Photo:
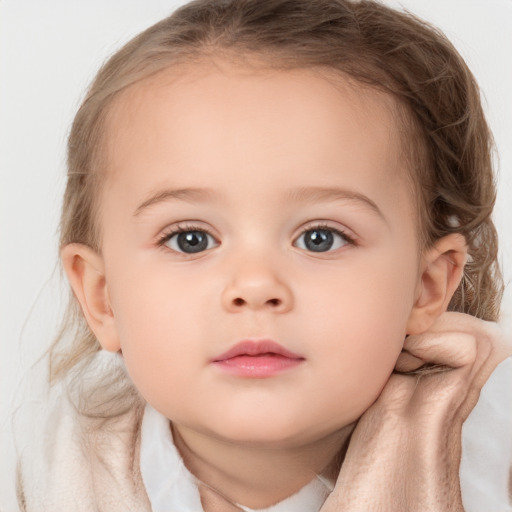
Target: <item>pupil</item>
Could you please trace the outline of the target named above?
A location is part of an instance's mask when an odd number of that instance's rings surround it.
[[[192,253],[200,252],[206,249],[208,244],[208,240],[206,234],[202,232],[198,231],[191,231],[187,232],[179,233],[177,241],[179,247],[183,252]]]
[[[320,230],[316,229],[314,230],[310,230],[305,233],[305,244],[308,249],[312,251],[318,252],[322,252],[327,251],[332,248],[333,242],[333,235],[331,231],[327,230]]]

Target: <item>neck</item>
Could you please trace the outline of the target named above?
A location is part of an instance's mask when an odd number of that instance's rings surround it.
[[[319,474],[331,480],[335,480],[339,469],[340,461],[343,456],[354,425],[352,424],[320,440],[301,446],[281,448],[272,448],[234,443],[200,434],[185,427],[173,425],[173,432],[175,443],[188,469],[202,482],[232,503],[236,503],[255,509],[266,508],[294,494]]]

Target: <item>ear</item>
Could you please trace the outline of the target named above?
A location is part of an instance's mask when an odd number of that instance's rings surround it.
[[[432,248],[423,256],[415,299],[415,302],[407,323],[407,334],[420,334],[428,330],[438,317],[447,310],[450,300],[460,283],[467,258],[467,248],[464,237],[459,234],[450,234],[438,240]]]
[[[73,243],[63,247],[61,251],[61,258],[63,266],[73,291],[80,304],[84,315],[89,326],[104,349],[110,351],[115,352],[120,350],[120,344],[115,324],[113,313],[110,306],[110,302],[105,275],[103,257],[86,245]]]

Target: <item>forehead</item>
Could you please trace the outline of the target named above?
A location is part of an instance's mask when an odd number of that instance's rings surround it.
[[[339,74],[319,69],[303,69],[280,71],[239,66],[220,61],[201,65],[190,64],[171,67],[126,89],[114,101],[107,121],[108,177],[110,184],[122,182],[138,189],[157,187],[171,181],[173,186],[204,186],[205,181],[221,186],[238,181],[242,191],[245,185],[253,196],[261,185],[262,193],[268,194],[266,176],[276,188],[289,186],[292,180],[301,185],[329,186],[334,174],[342,175],[351,187],[367,186],[377,194],[387,190],[389,202],[396,202],[408,181],[402,152],[396,103],[393,98],[374,89],[357,84]]]
[[[200,118],[204,122],[216,116],[221,118],[224,127],[250,124],[254,127],[261,121],[271,121],[279,117],[283,110],[287,110],[288,117],[281,120],[282,127],[293,131],[296,119],[305,122],[319,120],[323,114],[324,134],[344,121],[343,116],[349,111],[356,112],[361,122],[351,124],[354,130],[362,129],[370,136],[379,132],[379,137],[387,133],[390,142],[399,142],[397,131],[402,122],[397,103],[393,97],[370,86],[366,86],[339,72],[325,68],[278,70],[266,68],[260,65],[250,66],[239,65],[217,59],[200,63],[186,63],[174,65],[127,88],[115,98],[110,108],[106,126],[108,138],[130,136],[131,126],[128,121],[155,119],[155,113],[165,105],[166,113],[179,116],[167,119],[180,125],[180,130],[194,124],[194,134],[199,134],[200,128],[195,122]],[[284,127],[286,119],[291,121]],[[115,144],[110,147],[115,150]]]

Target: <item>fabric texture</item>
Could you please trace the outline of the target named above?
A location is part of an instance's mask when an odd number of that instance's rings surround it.
[[[61,389],[54,389],[39,411],[34,412],[34,424],[43,426],[36,429],[19,454],[17,492],[21,511],[35,512],[151,512],[151,506],[140,473],[140,428],[145,404],[139,396],[127,387],[129,381],[119,358],[105,352],[99,352],[93,359],[87,371],[75,371]],[[93,386],[99,376],[107,378],[106,384],[98,390]],[[89,406],[85,411],[82,402],[86,396]],[[62,391],[69,388],[75,390],[69,393]],[[124,396],[122,400],[116,401],[116,396]]]
[[[19,469],[18,492],[21,511],[28,512],[149,512],[153,509],[148,494],[158,494],[158,482],[146,477],[146,486],[141,473],[141,434],[145,403],[132,386],[120,357],[99,351],[85,367],[75,371],[61,389],[54,390],[33,420],[35,427],[33,433],[19,452]],[[508,358],[498,367],[482,390],[480,400],[463,427],[462,456],[460,473],[463,502],[466,512],[512,512],[512,507],[508,489],[512,459],[512,358]],[[187,501],[186,493],[197,494],[197,489],[185,486],[176,488]],[[193,478],[182,466],[180,470],[185,479]],[[98,389],[97,383],[101,376],[105,384]],[[295,509],[281,508],[279,512],[289,511]],[[197,499],[193,498],[192,505],[197,506]]]

